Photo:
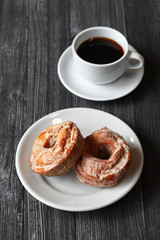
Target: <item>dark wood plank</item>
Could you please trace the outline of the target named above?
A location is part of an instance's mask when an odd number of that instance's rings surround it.
[[[131,43],[133,42],[136,47],[140,49],[145,58],[145,75],[142,83],[135,93],[135,97],[137,101],[135,101],[136,115],[136,129],[140,136],[145,153],[145,163],[142,177],[143,197],[146,228],[147,234],[149,239],[158,239],[160,236],[160,227],[159,223],[160,209],[160,199],[159,184],[160,180],[158,170],[160,167],[159,156],[160,158],[159,146],[160,136],[156,133],[160,132],[160,127],[158,118],[160,112],[159,103],[159,93],[160,85],[159,80],[160,72],[159,67],[160,63],[160,59],[159,55],[160,49],[159,43],[160,39],[160,30],[159,26],[160,22],[160,5],[158,1],[147,2],[147,7],[144,7],[143,2],[135,1],[129,4],[128,4],[126,0],[125,4],[128,10],[128,14],[126,11],[126,21],[128,25],[128,36]],[[132,30],[135,26],[136,34],[133,34]],[[132,13],[136,13],[137,17],[135,19]]]
[[[26,40],[24,10],[24,5],[20,3],[8,1],[1,1],[1,7],[0,12],[1,16],[0,25],[0,59],[1,63],[0,67],[1,77],[1,88],[0,98],[1,118],[0,133],[2,141],[0,146],[1,150],[0,184],[0,194],[1,204],[0,225],[1,239],[22,239],[23,219],[23,200],[24,191],[20,184],[15,172],[15,153],[18,142],[24,129],[23,123],[24,121],[25,96],[24,91],[25,76],[26,58],[26,47],[27,43]]]

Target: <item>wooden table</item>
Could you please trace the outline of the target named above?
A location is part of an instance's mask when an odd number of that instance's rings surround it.
[[[1,147],[0,154],[1,158],[0,167],[0,239],[33,239],[51,239],[66,240],[85,239],[89,240],[122,239],[160,239],[160,135],[160,48],[160,2],[156,0],[127,1],[123,0],[94,0],[90,1],[82,0],[1,0],[0,5],[0,108],[1,112],[0,117],[1,121],[0,128]],[[87,212],[67,212],[49,207],[41,203],[30,195],[23,187],[17,175],[15,167],[15,155],[17,146],[21,137],[28,128],[37,120],[49,113],[59,110],[74,107],[85,107],[99,109],[112,114],[126,122],[138,136],[143,146],[145,161],[142,175],[133,189],[122,199],[112,205],[98,210]],[[75,35],[85,28],[99,25],[112,27],[122,32],[127,38],[130,44],[136,48],[145,58],[145,72],[143,80],[136,90],[124,97],[117,100],[100,102],[86,100],[76,96],[65,89],[59,80],[57,73],[57,63],[61,54],[71,43]]]

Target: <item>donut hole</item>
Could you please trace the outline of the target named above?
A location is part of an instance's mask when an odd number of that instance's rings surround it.
[[[55,144],[56,143],[55,138],[54,140],[51,136],[51,138],[47,139],[44,145],[44,148],[52,148]]]
[[[111,156],[113,152],[111,148],[106,145],[99,145],[99,146],[92,150],[92,155],[97,158],[105,160],[108,160]]]

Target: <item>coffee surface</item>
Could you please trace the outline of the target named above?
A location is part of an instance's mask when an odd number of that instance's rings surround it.
[[[84,60],[91,63],[98,64],[106,64],[111,63],[118,60],[119,59],[123,56],[124,52],[123,48],[116,42],[111,39],[106,38],[102,37],[94,37],[96,38],[92,38],[85,41],[79,46],[77,50],[77,54]]]

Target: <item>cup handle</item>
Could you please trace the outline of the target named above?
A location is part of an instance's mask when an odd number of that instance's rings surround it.
[[[137,69],[141,68],[144,64],[144,60],[143,56],[136,52],[129,51],[128,56],[127,69]]]

